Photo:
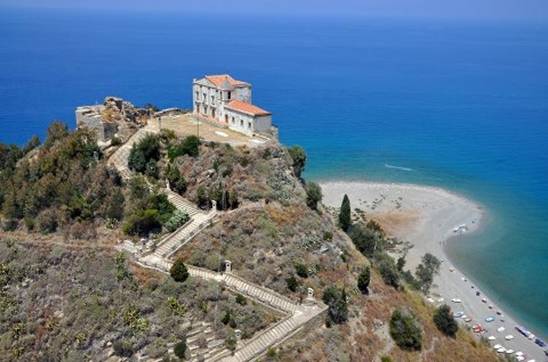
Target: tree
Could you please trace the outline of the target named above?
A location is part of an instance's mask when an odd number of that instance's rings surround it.
[[[303,278],[308,278],[308,268],[302,263],[296,263],[295,266],[295,270],[298,276],[299,276]]]
[[[340,324],[345,322],[348,318],[348,314],[347,299],[345,290],[340,291],[336,287],[330,286],[325,289],[322,298],[325,304],[329,306],[328,313],[328,320],[336,324]]]
[[[177,259],[173,264],[170,270],[170,274],[174,280],[181,283],[186,281],[189,275],[188,271],[182,259]]]
[[[287,288],[291,291],[294,292],[296,292],[298,287],[298,282],[296,278],[292,275],[286,279]]]
[[[339,214],[339,224],[341,228],[345,231],[348,231],[351,225],[351,210],[350,201],[347,195],[345,194],[343,198]]]
[[[357,284],[359,290],[364,294],[368,294],[368,287],[370,283],[370,267],[368,266],[361,270],[363,271],[359,274]]]
[[[288,151],[292,160],[292,164],[294,171],[295,175],[299,178],[300,178],[302,173],[304,170],[306,162],[307,157],[305,152],[303,148],[299,146],[293,146],[288,149]]]
[[[174,354],[178,357],[182,359],[185,358],[185,354],[187,349],[186,341],[184,340],[183,340],[179,342],[174,346]]]
[[[399,347],[406,350],[420,350],[422,346],[422,332],[420,326],[413,315],[407,312],[397,309],[393,313],[389,325],[390,335]]]
[[[383,247],[384,241],[377,231],[376,232],[366,227],[361,224],[357,224],[352,226],[349,235],[353,242],[356,247],[361,253],[370,258],[374,256],[376,252],[382,251]]]
[[[396,265],[399,272],[402,272],[406,262],[405,257],[406,256],[400,256],[397,260],[397,261]]]
[[[316,183],[312,182],[308,182],[306,185],[306,191],[307,197],[306,202],[309,207],[314,210],[317,210],[317,206],[320,201],[321,203],[322,197],[322,191],[320,186]]]
[[[433,320],[437,328],[443,333],[448,336],[453,337],[455,336],[458,330],[458,324],[455,320],[452,314],[449,306],[444,304],[437,308],[434,313]]]
[[[388,256],[384,258],[379,262],[379,271],[384,282],[388,285],[392,286],[397,289],[399,286],[399,275],[393,259]]]
[[[138,210],[133,214],[128,217],[126,222],[124,226],[124,233],[131,235],[136,235],[145,236],[152,232],[157,232],[161,230],[162,223],[161,223],[159,210],[155,209],[146,209],[144,210]]]
[[[185,178],[181,174],[178,168],[174,165],[169,164],[166,177],[169,183],[170,188],[174,191],[182,195],[186,191],[187,185]]]
[[[427,294],[433,282],[433,275],[432,270],[429,269],[422,263],[418,265],[415,273],[418,284],[423,293]]]
[[[47,131],[47,137],[44,143],[44,148],[49,148],[55,144],[55,142],[61,140],[66,137],[69,133],[67,125],[59,121],[52,122]]]
[[[210,209],[211,207],[211,201],[204,186],[202,185],[198,187],[197,192],[197,204],[200,208],[205,209]]]
[[[178,157],[184,155],[188,155],[192,157],[196,157],[199,155],[199,151],[200,139],[194,135],[190,135],[175,145],[170,147],[168,150],[168,156],[171,161]]]

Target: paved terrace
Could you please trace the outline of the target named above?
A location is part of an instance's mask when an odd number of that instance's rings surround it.
[[[207,141],[212,141],[222,143],[227,143],[233,146],[241,146],[245,145],[249,147],[255,147],[271,141],[263,137],[251,137],[238,132],[233,131],[220,125],[216,127],[212,121],[200,121],[191,114],[184,114],[180,115],[165,115],[161,117],[161,128],[173,130],[179,136],[197,135],[199,127],[199,136]],[[155,118],[148,122],[155,128],[158,128],[159,119]]]

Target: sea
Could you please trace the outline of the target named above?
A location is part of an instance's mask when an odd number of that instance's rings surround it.
[[[106,95],[120,96],[140,105],[150,102],[158,106],[191,108],[191,80],[206,74],[227,73],[253,84],[253,102],[271,111],[283,144],[304,146],[308,155],[305,176],[308,180],[364,180],[413,183],[438,186],[457,192],[482,204],[488,214],[480,231],[448,244],[449,258],[495,301],[536,334],[548,338],[548,24],[538,23],[454,20],[248,15],[222,15],[94,10],[25,10],[0,7],[0,142],[23,145],[34,133],[44,138],[49,122],[60,119],[73,128],[75,106],[101,103]]]

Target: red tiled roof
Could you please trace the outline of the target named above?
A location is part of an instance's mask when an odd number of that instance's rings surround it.
[[[239,100],[232,100],[225,106],[228,108],[255,116],[268,115],[272,114],[271,113],[256,106]]]
[[[247,83],[242,81],[236,80],[234,78],[227,74],[222,74],[224,75],[206,75],[205,78],[211,82],[216,86],[219,87],[223,85],[223,83],[228,82],[231,86],[235,87],[245,85],[250,85]]]

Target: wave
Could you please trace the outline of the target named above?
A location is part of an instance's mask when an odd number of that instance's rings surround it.
[[[414,169],[405,167],[392,165],[384,163],[386,164],[383,165],[387,168],[410,172],[413,171],[413,170]]]

